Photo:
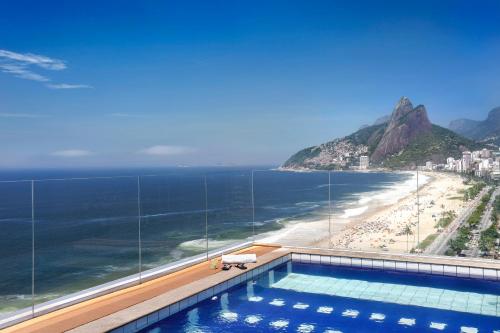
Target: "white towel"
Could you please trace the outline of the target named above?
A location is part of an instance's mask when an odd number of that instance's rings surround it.
[[[255,263],[257,262],[256,258],[256,254],[240,254],[236,255],[222,255],[222,263],[225,264],[240,264],[251,263]]]

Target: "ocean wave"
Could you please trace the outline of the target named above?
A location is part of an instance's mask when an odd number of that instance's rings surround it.
[[[368,204],[387,205],[395,204],[397,202],[401,199],[417,191],[417,181],[416,174],[411,172],[401,172],[402,175],[408,175],[409,177],[404,180],[394,181],[378,186],[378,189],[370,191],[356,193],[352,193],[349,199],[344,200],[341,202],[334,203],[337,210],[343,211],[342,218],[349,218],[361,215],[369,208]],[[418,186],[420,187],[424,185],[429,181],[429,177],[424,175],[419,175],[419,179]]]
[[[348,218],[358,216],[364,213],[368,208],[368,206],[363,206],[361,207],[353,208],[344,210],[344,215],[343,213],[342,218]]]
[[[178,245],[178,248],[182,250],[195,250],[206,249],[207,247],[207,240],[204,238],[200,239],[197,239],[186,241]],[[223,240],[214,240],[209,238],[208,241],[208,248],[210,249],[214,249],[223,247],[232,244],[236,243],[238,240],[233,239]]]

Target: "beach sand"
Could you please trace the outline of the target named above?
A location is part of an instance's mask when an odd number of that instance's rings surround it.
[[[450,210],[458,214],[464,209],[461,191],[467,188],[463,183],[461,177],[455,174],[434,172],[421,172],[419,177],[421,185],[419,189],[420,215],[418,219],[417,214],[417,203],[416,186],[411,183],[372,194],[359,200],[355,205],[308,222],[298,221],[290,223],[283,229],[276,233],[266,235],[261,241],[297,246],[311,246],[323,248],[335,248],[377,251],[404,252],[417,246],[418,240],[422,241],[428,236],[437,232],[435,225],[445,212]],[[408,225],[411,230],[411,235],[407,236],[404,231]]]

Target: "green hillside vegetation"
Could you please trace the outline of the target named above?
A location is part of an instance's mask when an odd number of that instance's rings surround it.
[[[316,157],[320,153],[320,149],[316,147],[309,147],[304,149],[303,149],[291,156],[284,164],[284,166],[292,165],[293,164],[300,165],[305,164],[305,160],[307,159]]]
[[[483,145],[474,142],[451,131],[437,125],[433,125],[430,133],[422,135],[415,140],[402,151],[398,154],[390,157],[385,160],[382,165],[389,168],[404,168],[415,164],[424,165],[426,161],[432,160],[436,163],[444,163],[447,157],[461,158],[463,150],[475,150],[483,148]]]
[[[365,145],[369,147],[369,155],[373,152],[382,137],[387,125],[386,123],[383,124],[370,126],[363,128],[352,134],[339,140],[347,140],[356,145]],[[317,146],[313,146],[301,150],[290,157],[284,164],[284,166],[299,165],[308,166],[305,160],[313,158],[319,155],[320,150]],[[336,169],[337,165],[318,165],[310,166],[316,169],[322,169],[327,170]],[[331,141],[325,144],[327,146],[332,144],[336,141]]]
[[[369,147],[369,154],[371,155],[377,146],[381,139],[388,124],[384,122],[384,124],[370,126],[362,129],[344,138],[350,140],[353,144],[358,145],[365,145]]]

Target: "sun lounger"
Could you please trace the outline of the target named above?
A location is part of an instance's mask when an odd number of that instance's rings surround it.
[[[222,255],[222,259],[223,269],[226,270],[230,269],[233,265],[241,269],[246,269],[246,268],[245,264],[250,263],[256,263],[257,261],[256,254],[239,254],[237,255]]]

